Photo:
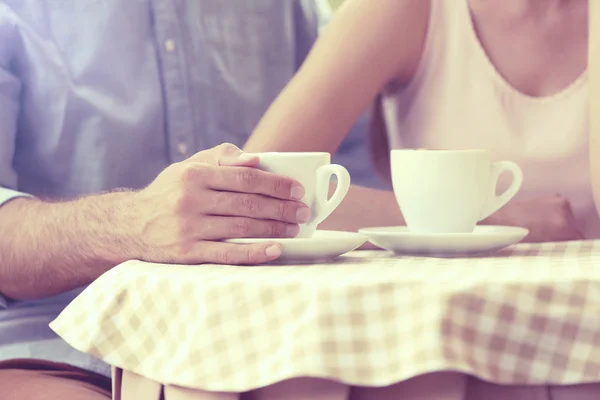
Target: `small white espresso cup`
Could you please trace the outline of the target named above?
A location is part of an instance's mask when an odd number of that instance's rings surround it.
[[[492,162],[490,153],[485,150],[393,150],[391,154],[391,169],[394,193],[409,230],[418,233],[469,233],[473,231],[477,223],[499,210],[515,196],[523,183],[523,173],[518,165],[510,161]],[[512,174],[512,184],[501,194],[496,196],[496,189],[499,178],[505,172]]]
[[[305,196],[300,200],[311,209],[312,216],[311,220],[299,226],[299,232],[297,238],[311,238],[317,229],[317,225],[327,218],[340,204],[345,197],[350,186],[350,174],[343,166],[331,164],[331,157],[329,153],[314,152],[278,153],[260,153],[256,154],[260,159],[259,169],[294,179],[304,186]],[[328,199],[331,177],[337,177],[337,187],[331,198]]]

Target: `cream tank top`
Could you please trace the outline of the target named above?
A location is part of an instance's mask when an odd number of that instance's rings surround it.
[[[589,91],[587,73],[583,74],[567,88],[554,95],[538,98],[528,96],[516,90],[498,73],[479,42],[471,19],[468,0],[432,0],[429,30],[420,64],[413,79],[408,86],[398,91],[384,95],[383,108],[391,148],[463,149],[484,148],[490,150],[494,160],[514,160],[524,171],[524,182],[518,198],[560,194],[569,200],[582,233],[588,238],[600,238],[600,222],[593,201],[589,165]]]

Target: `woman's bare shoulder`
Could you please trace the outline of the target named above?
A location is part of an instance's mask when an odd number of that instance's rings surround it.
[[[246,145],[246,150],[251,152],[266,151],[335,151],[352,126],[386,84],[402,79],[410,79],[416,70],[423,48],[429,17],[429,1],[455,1],[451,0],[345,0],[317,41],[302,67],[271,106],[260,122]],[[307,132],[314,132],[309,140]],[[328,132],[325,136],[319,132]]]
[[[352,30],[357,47],[365,46],[376,47],[382,55],[380,59],[385,60],[393,71],[392,75],[387,78],[391,81],[406,82],[410,80],[418,67],[424,47],[427,34],[431,4],[432,0],[345,0],[333,22],[346,26],[348,30],[337,28],[339,33]]]

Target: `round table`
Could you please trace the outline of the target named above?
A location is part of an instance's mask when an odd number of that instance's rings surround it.
[[[518,398],[538,391],[540,397],[552,387],[554,400],[564,392],[572,400],[593,393],[600,398],[594,382],[600,381],[600,242],[586,241],[579,242],[518,245],[489,257],[449,259],[395,256],[386,252],[354,252],[328,265],[244,267],[208,265],[178,266],[129,261],[113,269],[91,284],[50,326],[76,349],[97,356],[115,367],[116,393],[126,399],[157,398],[163,390],[166,398],[255,399],[361,399],[411,398],[461,399],[470,398]]]

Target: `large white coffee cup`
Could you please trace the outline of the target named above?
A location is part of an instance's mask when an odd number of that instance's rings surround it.
[[[418,233],[469,233],[473,231],[477,223],[493,214],[511,200],[521,187],[523,180],[523,173],[518,165],[510,161],[492,162],[490,153],[485,150],[393,150],[391,154],[391,169],[394,193],[409,230]],[[495,194],[499,176],[505,172],[512,174],[512,183],[501,195]]]
[[[346,169],[339,165],[331,164],[331,157],[329,153],[313,152],[306,152],[302,153],[258,153],[260,160],[259,169],[294,179],[304,186],[305,194],[301,201],[311,208],[312,216],[310,221],[300,225],[300,229],[297,238],[311,238],[317,229],[317,225],[327,218],[340,204],[345,197],[350,186],[350,175]],[[331,179],[334,175],[337,179],[337,187],[332,196],[328,198]]]

